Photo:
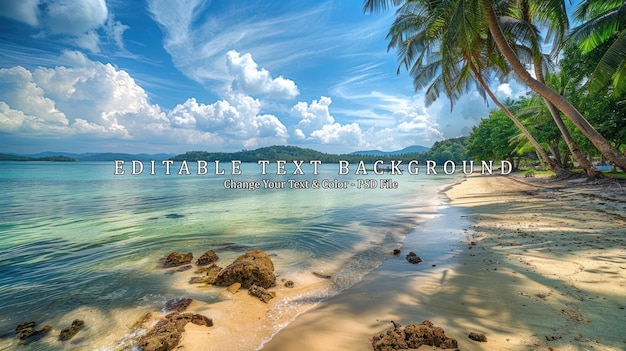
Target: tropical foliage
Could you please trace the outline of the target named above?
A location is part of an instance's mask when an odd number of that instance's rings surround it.
[[[569,25],[564,1],[556,0],[548,1],[528,0],[506,1],[480,0],[452,0],[448,1],[426,0],[365,0],[363,10],[371,12],[396,7],[396,18],[389,30],[390,48],[397,49],[400,65],[409,69],[416,89],[425,89],[427,104],[444,92],[452,102],[469,89],[471,81],[478,82],[513,71],[539,98],[532,101],[544,101],[570,151],[591,177],[595,173],[580,148],[593,155],[592,148],[598,150],[601,155],[626,170],[626,157],[620,149],[624,143],[622,134],[609,138],[598,132],[611,133],[596,126],[610,119],[615,126],[621,125],[620,112],[614,108],[623,102],[622,84],[625,52],[623,38],[626,11],[623,1],[583,1],[575,14],[585,23],[575,29],[571,37],[579,42],[584,54],[606,45],[592,72],[572,87],[590,94],[609,93],[616,97],[616,104],[583,105],[543,78],[558,71],[558,67],[549,65],[548,55],[541,51],[546,42],[551,43],[552,54],[556,54],[564,45]],[[601,74],[609,75],[613,84],[606,88],[598,88]],[[561,149],[552,137],[552,145],[543,143],[558,158]],[[611,115],[598,121],[599,107]],[[541,153],[543,147],[533,142],[535,149]],[[561,112],[568,118],[569,122],[561,121]],[[534,76],[527,71],[527,67],[534,67]],[[527,124],[537,130],[538,125]],[[565,158],[561,158],[560,164],[565,164]],[[479,91],[489,91],[483,86]],[[561,78],[567,82],[568,76]],[[526,137],[532,141],[534,137]]]

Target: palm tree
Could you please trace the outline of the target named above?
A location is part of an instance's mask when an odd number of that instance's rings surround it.
[[[465,26],[472,23],[481,23],[471,16],[483,16],[480,12],[471,12],[461,7],[456,9],[452,16],[458,25],[456,30],[450,30],[446,22],[438,20],[440,6],[435,2],[407,2],[398,10],[396,19],[389,32],[390,41],[389,48],[397,48],[400,64],[410,71],[416,90],[425,89],[426,106],[436,100],[442,91],[448,96],[452,104],[469,89],[473,80],[477,84],[477,89],[486,101],[485,93],[499,106],[535,148],[537,152],[557,175],[565,173],[549,156],[524,126],[492,92],[485,78],[490,76],[492,72],[503,72],[506,66],[502,60],[498,60],[492,45],[484,42],[491,40],[488,36],[476,35],[487,31],[477,31]],[[443,45],[451,36],[460,45],[454,46]],[[500,64],[500,69],[493,70],[493,66]],[[485,58],[491,55],[491,59]]]
[[[556,43],[562,42],[567,30],[569,23],[563,0],[540,1],[518,0],[514,7],[510,10],[511,16],[502,16],[501,21],[506,27],[505,31],[522,37],[517,40],[522,43],[527,42],[530,47],[523,47],[525,51],[529,52],[536,79],[541,83],[546,84],[543,68],[549,60],[543,53],[541,49],[541,35],[533,22],[538,21],[547,24],[549,34]],[[544,102],[561,133],[572,155],[587,174],[587,179],[594,179],[602,177],[602,173],[596,168],[580,150],[563,121],[559,111],[551,102],[544,98]],[[563,91],[558,93],[563,96]]]
[[[467,23],[466,27],[477,35],[481,35],[477,28],[481,28],[481,23],[486,26],[499,51],[519,78],[530,88],[550,102],[567,116],[594,145],[602,155],[622,169],[626,169],[626,156],[610,144],[567,100],[545,84],[532,77],[520,60],[515,50],[512,49],[501,27],[494,0],[456,0],[458,1],[436,2],[444,7],[440,9],[441,16],[436,20],[443,21],[452,30],[458,29],[458,24],[450,14],[454,14],[454,10],[461,8],[472,13],[482,13],[483,18],[472,17],[479,22]],[[407,0],[365,0],[364,7],[365,11],[374,11],[385,9],[390,6],[414,2]],[[454,35],[445,35],[442,47],[452,47],[464,44],[457,42]],[[429,4],[429,1],[419,1],[420,3]]]
[[[585,22],[573,30],[570,37],[578,42],[582,50],[586,53],[592,50],[604,42],[610,41],[611,43],[598,64],[591,78],[591,89],[600,89],[610,84],[615,95],[623,94],[626,90],[626,2],[611,0],[585,0],[580,3],[575,12],[576,19]]]

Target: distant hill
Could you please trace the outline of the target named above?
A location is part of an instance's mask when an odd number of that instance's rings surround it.
[[[11,155],[3,154],[5,158],[1,160],[26,161],[32,159],[42,161],[46,158],[55,157],[64,157],[77,160],[75,161],[103,161],[126,160],[139,160],[143,161],[156,160],[165,160],[170,158],[175,155],[162,153],[156,154],[147,154],[143,153],[139,154],[115,153],[81,153],[79,154],[75,153],[57,152],[48,151],[35,154],[27,154]]]
[[[0,154],[0,161],[38,161],[61,162],[76,162],[80,160],[70,157],[59,155],[50,156],[34,157],[23,156],[4,154]]]
[[[430,148],[422,146],[417,145],[413,145],[400,150],[387,152],[382,151],[378,150],[373,150],[357,151],[350,154],[354,155],[358,155],[379,156],[390,156],[406,154],[411,154],[422,153],[427,152]]]

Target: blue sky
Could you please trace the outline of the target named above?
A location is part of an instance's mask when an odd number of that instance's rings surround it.
[[[362,1],[252,1],[152,0],[141,1],[103,0],[23,0],[0,2],[0,152],[34,153],[48,150],[70,152],[180,153],[191,150],[230,151],[273,145],[296,145],[326,152],[339,153],[368,149],[395,150],[412,145],[430,146],[437,140],[468,134],[493,105],[488,106],[474,92],[464,96],[451,112],[449,101],[443,98],[426,108],[421,92],[415,92],[406,71],[396,75],[397,64],[395,52],[387,52],[386,34],[393,17],[393,12],[372,15],[362,13]],[[524,89],[513,82],[492,86],[500,98],[514,97],[524,93]]]

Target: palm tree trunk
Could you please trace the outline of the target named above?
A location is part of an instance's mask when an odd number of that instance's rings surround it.
[[[482,0],[484,14],[491,34],[500,51],[517,75],[534,91],[550,102],[567,116],[595,146],[602,155],[622,169],[626,171],[626,156],[610,144],[567,100],[544,84],[538,81],[531,76],[508,43],[498,23],[498,19],[494,9],[493,0]]]
[[[541,146],[530,133],[527,129],[510,111],[505,105],[501,103],[497,97],[493,93],[482,77],[482,75],[476,66],[470,61],[469,63],[474,75],[477,80],[485,90],[494,103],[510,118],[517,127],[531,143],[542,158],[544,162],[548,164],[553,172],[558,176],[563,175],[566,171],[558,166],[555,161],[550,158]]]
[[[564,123],[560,115],[560,111],[549,101],[543,97],[545,103],[548,108],[568,147],[573,156],[586,173],[588,181],[589,180],[601,178],[603,175],[588,159],[580,150],[577,144],[572,137]],[[535,55],[534,66],[535,75],[538,81],[545,84],[545,80],[541,64],[541,58],[536,56]]]

